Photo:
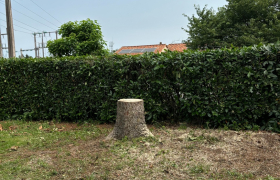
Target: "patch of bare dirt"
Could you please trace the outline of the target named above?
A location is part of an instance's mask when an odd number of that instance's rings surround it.
[[[251,173],[258,176],[264,175],[264,173],[270,175],[274,175],[274,177],[280,177],[280,172],[276,169],[280,169],[280,145],[279,136],[280,135],[266,132],[242,132],[226,131],[222,133],[212,132],[213,136],[220,137],[220,142],[212,146],[208,146],[202,145],[199,153],[205,154],[206,159],[211,162],[219,169],[223,168],[228,169],[235,169],[241,172]]]

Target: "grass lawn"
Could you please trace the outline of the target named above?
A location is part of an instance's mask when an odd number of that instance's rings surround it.
[[[7,180],[60,179],[78,179],[82,180],[105,179],[160,179],[227,179],[247,179],[280,180],[280,135],[275,133],[259,131],[228,131],[221,129],[203,129],[184,125],[168,127],[162,126],[148,126],[154,136],[129,140],[125,138],[121,140],[104,141],[105,137],[112,131],[114,125],[99,125],[86,123],[81,125],[72,123],[34,122],[20,121],[0,121],[0,179]]]

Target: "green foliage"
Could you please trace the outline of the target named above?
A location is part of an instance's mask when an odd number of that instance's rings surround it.
[[[101,122],[114,122],[116,115],[116,103],[119,98],[140,98],[145,100],[146,119],[149,123],[157,121],[167,121],[171,122],[186,121],[193,122],[198,120],[210,127],[227,127],[233,129],[254,129],[259,128],[280,132],[279,96],[280,92],[280,86],[278,77],[280,68],[279,61],[276,56],[280,49],[280,43],[276,44],[239,48],[199,51],[169,52],[159,54],[147,53],[143,55],[131,56],[125,56],[115,55],[103,57],[74,57],[35,59],[0,59],[0,119],[19,119],[48,120],[52,119],[74,121],[82,121],[97,120]]]
[[[248,46],[261,43],[274,43],[280,38],[280,34],[278,29],[280,24],[280,19],[279,4],[278,0],[227,0],[229,4],[218,9],[218,13],[211,9],[207,9],[205,6],[202,10],[197,6],[195,6],[197,14],[190,17],[185,15],[188,19],[189,23],[188,28],[184,30],[189,34],[188,43],[188,47],[193,49],[204,48],[229,47],[232,45],[241,47],[242,46]]]
[[[69,22],[62,25],[59,30],[59,34],[63,37],[59,39],[51,41],[51,40],[47,42],[47,46],[50,53],[56,56],[62,57],[63,56],[96,55],[103,55],[109,52],[103,49],[106,44],[104,40],[103,41],[103,36],[101,30],[101,26],[96,22],[98,21],[93,21],[89,19],[78,22]]]

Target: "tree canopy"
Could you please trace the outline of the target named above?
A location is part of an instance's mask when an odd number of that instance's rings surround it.
[[[224,7],[220,7],[216,13],[212,8],[208,9],[206,5],[202,10],[199,6],[195,6],[197,15],[188,16],[184,14],[188,19],[189,23],[187,29],[183,29],[189,34],[189,36],[186,42],[190,48],[194,49],[203,48],[228,47],[232,46],[248,46],[261,43],[274,43],[280,39],[280,10],[279,6],[280,0],[227,0],[228,4]]]
[[[47,47],[50,53],[55,56],[67,56],[90,55],[101,55],[106,52],[103,45],[107,45],[103,39],[103,36],[101,30],[101,26],[95,21],[88,19],[87,20],[83,20],[79,22],[78,21],[65,23],[59,28],[58,33],[63,37],[56,40],[51,40],[47,42]]]

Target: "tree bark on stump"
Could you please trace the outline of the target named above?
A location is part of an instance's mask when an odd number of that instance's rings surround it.
[[[153,135],[149,130],[146,125],[145,121],[144,106],[144,101],[141,99],[119,99],[117,103],[117,116],[116,123],[113,130],[106,138],[106,140],[113,139],[121,139],[125,137],[128,137],[129,139],[138,137],[147,136],[153,136]]]

